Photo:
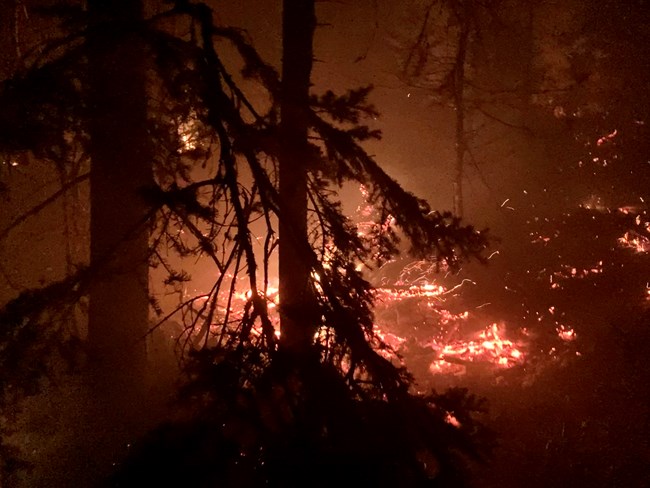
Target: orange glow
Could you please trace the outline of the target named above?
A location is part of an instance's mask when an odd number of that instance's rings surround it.
[[[495,366],[508,368],[523,361],[524,355],[521,349],[511,341],[501,337],[505,329],[502,325],[500,332],[498,324],[494,323],[478,334],[475,339],[465,340],[458,340],[445,344],[435,344],[431,347],[439,348],[440,356],[432,370],[445,369],[439,362],[451,362],[457,364],[462,364],[479,362],[490,363]]]
[[[577,338],[576,334],[574,329],[567,327],[563,325],[561,325],[556,329],[559,337],[563,340],[568,342],[573,341]]]
[[[634,231],[629,231],[624,234],[624,236],[618,239],[619,245],[624,248],[632,249],[635,253],[646,253],[650,252],[650,239]]]
[[[601,137],[597,140],[597,146],[602,146],[608,142],[610,142],[616,137],[618,133],[617,129],[614,129],[612,132]]]
[[[461,428],[461,424],[458,420],[452,413],[448,412],[447,411],[445,418],[445,422],[457,428]]]

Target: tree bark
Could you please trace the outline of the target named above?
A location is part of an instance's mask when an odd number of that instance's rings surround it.
[[[310,319],[313,300],[311,284],[309,259],[304,250],[307,242],[307,167],[309,159],[308,126],[309,89],[313,59],[312,41],[316,22],[314,0],[283,0],[283,50],[280,136],[282,146],[279,164],[280,212],[279,281],[281,328],[281,347],[292,354],[303,355],[308,351],[313,340],[315,327]]]
[[[91,99],[90,113],[91,197],[91,268],[94,278],[90,288],[89,327],[88,337],[98,385],[110,392],[136,388],[142,382],[146,363],[145,336],[148,329],[148,245],[147,206],[140,193],[142,188],[152,184],[151,150],[148,143],[144,61],[145,55],[143,43],[137,33],[136,26],[142,15],[142,3],[134,0],[89,0],[88,6],[93,24],[92,34],[89,38],[89,60]]]

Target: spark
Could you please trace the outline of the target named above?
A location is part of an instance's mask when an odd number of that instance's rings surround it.
[[[601,146],[608,142],[610,142],[615,138],[618,133],[617,129],[615,129],[612,132],[599,138],[597,141],[597,146]]]
[[[450,289],[441,293],[442,294],[450,294],[456,290],[460,288],[467,282],[472,283],[470,284],[476,285],[477,283],[469,279],[463,279],[461,282]]]
[[[510,200],[510,198],[507,198],[507,199],[503,201],[500,207],[501,208],[505,208],[514,211],[515,209],[514,207],[510,206],[506,206],[506,205]]]

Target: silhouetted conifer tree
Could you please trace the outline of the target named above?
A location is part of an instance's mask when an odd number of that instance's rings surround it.
[[[358,265],[375,266],[396,254],[399,235],[410,242],[413,256],[446,262],[453,267],[463,258],[480,257],[487,238],[449,214],[440,214],[392,180],[364,150],[360,143],[381,135],[361,124],[363,117],[377,113],[366,101],[368,87],[341,95],[308,93],[315,17],[312,2],[285,2],[285,52],[282,77],[260,58],[242,31],[215,25],[212,12],[205,4],[177,1],[170,10],[141,21],[129,6],[124,17],[109,7],[109,24],[93,22],[79,35],[65,37],[3,89],[31,107],[20,129],[5,137],[15,149],[30,149],[57,158],[52,141],[67,142],[69,131],[78,131],[90,155],[134,158],[133,169],[140,176],[108,171],[105,177],[119,177],[109,191],[118,192],[120,179],[130,194],[115,245],[123,245],[127,231],[146,215],[132,193],[139,188],[156,214],[151,263],[168,269],[167,284],[180,286],[189,279],[186,271],[172,267],[163,250],[185,257],[209,259],[217,271],[212,289],[182,302],[176,311],[184,317],[188,380],[184,392],[193,412],[189,421],[160,428],[138,449],[116,479],[120,487],[152,482],[157,475],[164,484],[244,486],[302,486],[351,481],[388,486],[460,486],[464,456],[480,456],[482,431],[471,415],[483,405],[460,389],[446,395],[414,393],[411,378],[373,329],[373,292]],[[142,90],[143,50],[123,54],[136,63],[130,80],[121,80],[117,55],[105,38],[97,45],[97,27],[115,27],[113,13],[128,34],[144,41],[151,61],[147,92]],[[369,203],[377,207],[377,222],[365,237],[344,213],[336,191],[347,180],[367,187]],[[271,103],[263,113],[235,81],[242,75],[264,87]],[[277,323],[270,285],[275,248],[280,247],[280,327]],[[217,49],[218,42],[230,42],[244,63],[241,73],[230,72]],[[84,292],[96,271],[93,261],[89,272],[64,282],[72,297]],[[63,101],[42,88],[56,81],[71,95],[55,114],[37,115]],[[84,72],[86,60],[107,76],[101,81],[94,75],[80,83],[64,76]],[[156,184],[142,188],[149,174],[140,163],[151,147]],[[102,127],[125,143],[125,154],[113,153],[109,138],[97,138]],[[170,18],[188,25],[188,35],[180,38],[165,27]],[[145,249],[138,245],[131,258],[136,267]],[[459,428],[444,420],[451,414],[461,423]],[[145,106],[138,96],[155,92]],[[384,225],[390,216],[399,232]],[[107,119],[112,113],[125,127]],[[127,347],[120,338],[111,347]],[[116,99],[99,100],[102,92]],[[21,132],[35,128],[26,139]],[[109,211],[108,221],[120,217]],[[142,339],[135,331],[132,344]],[[141,118],[148,111],[148,124]]]

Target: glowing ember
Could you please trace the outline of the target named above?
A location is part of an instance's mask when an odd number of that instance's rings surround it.
[[[511,367],[523,361],[524,354],[512,341],[501,338],[498,324],[494,323],[486,329],[478,334],[475,340],[458,340],[442,345],[436,343],[431,346],[439,350],[439,359],[435,361],[430,369],[434,371],[446,369],[442,362],[461,364],[480,362],[490,363],[496,366],[504,368]]]
[[[602,146],[609,142],[610,142],[616,137],[618,133],[618,129],[614,129],[612,132],[601,137],[597,140],[597,146]]]
[[[409,298],[436,298],[440,297],[446,293],[446,289],[441,285],[427,284],[419,286],[397,286],[389,288],[379,288],[376,293],[379,300],[386,301],[392,301],[401,300]]]
[[[581,269],[568,265],[562,265],[560,271],[556,271],[552,273],[551,278],[551,283],[555,283],[553,278],[566,279],[583,279],[591,275],[595,274],[599,274],[603,273],[603,261],[601,260],[595,265],[590,268],[585,268]]]
[[[650,252],[650,239],[634,231],[629,231],[624,234],[624,236],[618,239],[619,245],[624,248],[632,249],[635,253],[646,253]]]
[[[477,329],[478,318],[470,310],[452,311],[459,306],[454,300],[459,296],[457,290],[468,283],[477,285],[469,279],[449,288],[438,283],[427,281],[425,277],[431,270],[424,270],[422,263],[413,263],[407,266],[397,281],[402,286],[383,287],[376,290],[376,332],[379,338],[405,357],[408,365],[410,360],[425,361],[431,374],[459,375],[466,374],[468,364],[484,365],[491,369],[505,369],[524,362],[525,356],[520,346],[505,337],[505,325],[494,323]],[[416,284],[408,284],[410,275],[416,278]]]
[[[447,412],[445,418],[445,422],[457,428],[461,428],[461,424],[458,420],[451,412]]]
[[[576,339],[576,334],[574,329],[567,327],[563,325],[561,325],[556,329],[559,337],[563,340],[568,342],[573,341]]]

